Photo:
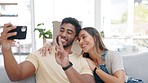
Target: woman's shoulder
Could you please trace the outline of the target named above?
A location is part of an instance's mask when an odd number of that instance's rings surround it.
[[[120,53],[117,51],[113,51],[109,50],[108,52],[107,50],[107,57],[118,57],[119,56],[120,58]]]
[[[117,51],[108,50],[107,53],[108,54],[119,54],[119,52]]]

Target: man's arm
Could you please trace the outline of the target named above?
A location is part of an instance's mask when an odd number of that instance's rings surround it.
[[[13,56],[14,55],[7,55],[5,56],[4,57],[4,65],[8,76],[11,81],[17,81],[22,80],[33,75],[35,71],[35,68],[31,62],[27,61],[21,62],[23,63],[18,64]]]
[[[70,82],[71,83],[95,83],[94,77],[92,75],[88,74],[84,74],[80,75],[73,67],[68,68],[70,69],[65,70],[65,74],[66,74]]]
[[[4,59],[4,64],[8,77],[9,75],[10,80],[15,81],[24,79],[34,74],[35,70],[35,68],[31,62],[27,61],[21,62],[23,63],[18,64],[13,55],[12,51],[11,46],[14,42],[14,40],[9,40],[7,39],[8,37],[16,35],[18,33],[12,32],[14,33],[8,33],[9,31],[16,28],[16,27],[9,23],[7,24],[5,24],[3,30],[3,32],[1,34],[1,40],[2,48],[2,52]]]
[[[93,76],[89,74],[84,74],[82,75],[75,70],[72,66],[72,64],[69,60],[69,55],[67,51],[64,50],[66,49],[64,49],[61,41],[61,37],[59,37],[59,41],[58,42],[60,43],[55,45],[57,46],[56,49],[57,52],[55,53],[55,57],[58,64],[61,65],[61,66],[63,70],[67,76],[70,82],[71,83],[95,83]]]

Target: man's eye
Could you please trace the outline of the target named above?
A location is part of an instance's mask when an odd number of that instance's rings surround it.
[[[60,32],[63,32],[65,30],[61,29],[60,28]]]
[[[70,31],[68,31],[68,34],[72,34],[72,32]]]

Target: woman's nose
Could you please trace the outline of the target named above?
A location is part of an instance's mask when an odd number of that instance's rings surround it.
[[[79,44],[82,44],[83,42],[83,40],[81,38],[79,41]]]

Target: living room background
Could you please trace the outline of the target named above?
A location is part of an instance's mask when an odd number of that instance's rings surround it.
[[[145,51],[148,51],[148,0],[20,0],[0,0],[0,26],[3,26],[4,23],[6,23],[10,22],[16,25],[27,25],[28,28],[26,40],[17,40],[17,41],[13,48],[13,52],[15,53],[15,56],[19,62],[25,59],[26,55],[32,51],[35,50],[39,49],[43,44],[42,38],[39,38],[38,35],[39,33],[33,31],[35,27],[36,27],[38,23],[44,23],[44,27],[53,31],[53,21],[57,21],[59,22],[64,18],[69,16],[77,18],[78,20],[82,22],[82,27],[89,26],[96,27],[99,32],[103,32],[104,36],[103,39],[105,43],[110,50],[114,50],[119,51],[122,55],[126,54],[137,53]],[[3,59],[1,55],[0,56],[0,65],[3,65]],[[51,40],[48,41],[52,41],[52,38]]]

